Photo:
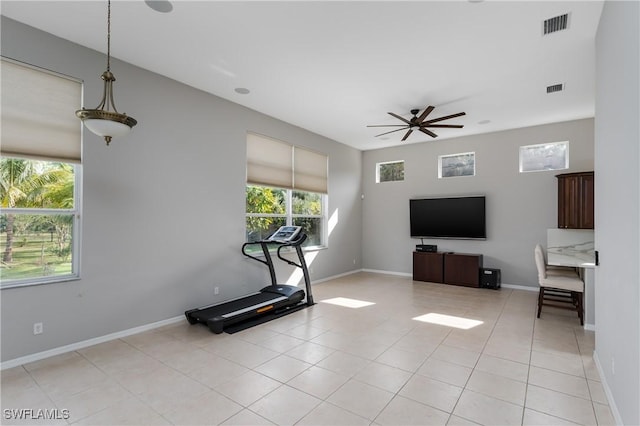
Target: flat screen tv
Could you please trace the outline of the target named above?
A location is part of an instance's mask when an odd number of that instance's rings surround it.
[[[485,196],[461,196],[457,197],[447,197],[410,199],[410,229],[411,237],[418,238],[459,239],[486,239]]]

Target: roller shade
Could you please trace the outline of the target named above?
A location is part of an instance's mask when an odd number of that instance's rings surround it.
[[[247,136],[247,181],[248,183],[292,189],[293,187],[292,160],[292,149],[291,145],[269,138],[249,133]]]
[[[327,193],[327,156],[322,154],[298,147],[294,147],[294,188],[301,190],[322,193]]]
[[[74,114],[81,106],[82,87],[81,82],[44,70],[3,58],[0,62],[1,82],[1,128],[0,151],[3,156],[19,156],[79,163],[81,159],[81,122]]]
[[[247,133],[247,183],[313,192],[327,193],[328,159],[326,155],[318,153],[261,135]]]

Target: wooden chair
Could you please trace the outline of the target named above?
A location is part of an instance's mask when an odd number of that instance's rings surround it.
[[[541,310],[543,305],[553,306],[566,309],[577,310],[581,325],[584,325],[584,310],[583,305],[584,283],[583,281],[575,270],[551,268],[547,267],[542,247],[538,244],[535,248],[534,252],[536,265],[538,273],[539,290],[537,318],[540,318]]]

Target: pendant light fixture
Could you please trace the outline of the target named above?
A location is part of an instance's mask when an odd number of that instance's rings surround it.
[[[119,137],[128,134],[137,123],[135,119],[123,113],[119,113],[116,109],[113,97],[113,83],[116,79],[110,69],[110,46],[111,24],[111,1],[108,0],[107,35],[107,70],[100,76],[104,83],[102,102],[94,109],[81,109],[76,111],[76,116],[81,119],[86,127],[95,134],[104,138],[108,146],[113,137]]]

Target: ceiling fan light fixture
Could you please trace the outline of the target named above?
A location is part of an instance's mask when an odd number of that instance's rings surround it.
[[[75,112],[76,116],[82,120],[85,126],[93,133],[104,138],[107,145],[109,145],[113,137],[119,137],[128,134],[137,123],[137,120],[123,113],[117,111],[113,97],[113,84],[116,80],[114,75],[110,70],[110,28],[111,24],[110,20],[111,12],[110,0],[108,0],[107,35],[107,69],[100,77],[104,81],[103,92],[103,96],[100,104],[95,109],[89,109],[83,108]]]

